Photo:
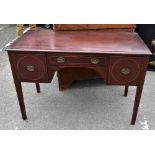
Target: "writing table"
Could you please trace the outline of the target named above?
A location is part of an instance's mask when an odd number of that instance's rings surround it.
[[[36,83],[37,92],[41,92],[40,91],[39,83],[50,83],[56,71],[57,71],[66,67],[79,68],[88,68],[94,70],[104,78],[107,84],[112,85],[124,85],[125,89],[124,96],[127,96],[128,90],[128,86],[135,86],[137,87],[131,122],[131,124],[135,124],[137,114],[145,78],[149,57],[151,53],[137,33],[133,32],[118,32],[88,31],[62,31],[40,30],[31,30],[26,33],[20,38],[15,41],[12,45],[7,48],[13,76],[17,94],[20,108],[23,120],[26,120],[27,118],[24,101],[22,90],[21,82],[29,82]]]

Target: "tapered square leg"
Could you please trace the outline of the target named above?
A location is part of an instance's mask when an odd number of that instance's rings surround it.
[[[143,88],[143,86],[137,86],[136,94],[135,99],[133,110],[132,118],[131,123],[131,125],[134,125],[136,121],[138,110],[140,102],[142,92]]]
[[[36,87],[37,93],[40,93],[40,84],[38,83],[36,83]]]
[[[125,85],[124,96],[127,96],[128,92],[128,86],[126,86]]]
[[[15,82],[15,85],[18,99],[21,113],[22,115],[23,120],[26,120],[27,118],[25,107],[23,95],[22,89],[21,82]]]

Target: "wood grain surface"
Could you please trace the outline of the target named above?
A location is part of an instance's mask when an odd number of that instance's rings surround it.
[[[31,53],[35,51],[39,52],[43,51],[44,52],[63,52],[70,53],[74,52],[79,53],[90,53],[123,54],[132,54],[149,55],[151,54],[148,48],[147,47],[138,35],[137,33],[133,32],[118,32],[114,33],[110,32],[94,31],[61,31],[41,30],[33,30],[29,31],[19,39],[6,50],[11,51],[18,51],[23,52],[28,51],[26,52]]]

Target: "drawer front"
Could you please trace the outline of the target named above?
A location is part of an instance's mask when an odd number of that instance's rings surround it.
[[[14,59],[14,65],[16,73],[16,75],[18,78],[20,80],[24,82],[47,82],[48,78],[47,73],[46,59],[45,55],[41,54],[15,54]]]
[[[104,56],[97,56],[91,55],[93,56],[88,56],[72,55],[48,55],[48,64],[51,65],[60,65],[69,66],[74,65],[76,66],[81,65],[79,66],[88,65],[94,66],[97,65],[106,65],[106,57]]]
[[[129,85],[127,84],[134,85],[135,85],[140,82],[139,81],[140,75],[141,65],[143,58],[137,57],[119,57],[114,56],[110,57],[110,65],[108,79],[108,83],[110,84]]]

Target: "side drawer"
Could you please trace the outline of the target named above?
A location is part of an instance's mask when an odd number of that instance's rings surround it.
[[[140,82],[139,79],[140,79],[141,65],[143,61],[143,57],[128,57],[111,56],[110,59],[109,69],[108,78],[108,83],[111,84],[118,85],[135,85]]]
[[[46,56],[43,54],[12,54],[14,63],[13,61],[14,66],[13,66],[17,77],[20,81],[25,82],[47,82],[48,80],[47,68],[46,61]]]
[[[72,66],[72,65],[77,66],[82,65],[80,66],[86,65],[93,66],[98,65],[105,66],[106,64],[106,56],[102,56],[90,55],[86,56],[88,55],[75,55],[77,54],[72,55],[58,54],[60,55],[56,54],[58,55],[48,55],[48,64],[51,65],[57,65]]]

